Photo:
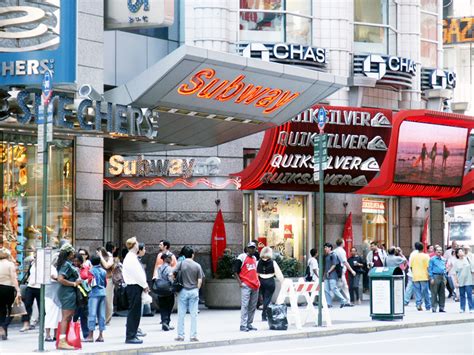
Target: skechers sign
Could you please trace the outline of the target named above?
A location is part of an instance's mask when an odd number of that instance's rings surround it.
[[[66,131],[79,131],[83,133],[109,137],[130,138],[145,138],[152,141],[158,136],[157,114],[149,109],[142,109],[138,107],[115,104],[87,99],[77,101],[70,97],[54,93],[50,101],[53,106],[53,125]],[[12,99],[7,100],[10,114],[2,117],[7,118],[16,118],[16,123],[22,125],[38,124],[38,116],[41,103],[41,93],[35,93],[24,90],[17,94],[16,101]]]
[[[368,78],[374,79],[381,84],[386,84],[404,88],[411,88],[413,79],[417,72],[416,62],[411,59],[394,56],[386,56],[374,54],[368,55],[356,55],[354,57],[354,75],[364,76]]]
[[[328,61],[328,50],[323,48],[315,47],[311,47],[295,44],[280,43],[276,44],[249,43],[251,44],[239,44],[239,51],[244,57],[253,58],[257,58],[266,61],[278,62],[278,63],[302,66],[317,70],[325,69]]]
[[[24,1],[22,6],[6,6],[5,1],[0,4],[0,86],[23,85],[41,85],[43,74],[50,68],[57,84],[66,84],[75,83],[76,76],[76,0],[45,0],[41,1]]]

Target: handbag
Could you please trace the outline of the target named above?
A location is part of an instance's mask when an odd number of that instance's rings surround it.
[[[141,298],[143,306],[144,305],[151,304],[153,301],[151,295],[148,295],[150,294],[146,292],[142,292]]]
[[[80,306],[82,305],[86,305],[88,302],[88,292],[85,291],[82,284],[81,284],[76,287],[76,304]]]
[[[74,347],[75,350],[79,350],[83,348],[82,347],[80,335],[81,328],[80,326],[80,322],[75,322],[71,321],[67,330],[66,335],[66,340],[69,345]],[[58,346],[60,338],[60,334],[61,322],[59,322],[58,325],[56,333],[56,348],[58,348]]]
[[[20,316],[28,314],[27,313],[25,305],[23,301],[17,298],[14,302],[11,309],[10,314],[11,317],[15,317]]]
[[[176,273],[176,276],[174,280],[172,285],[173,289],[173,292],[179,293],[183,288],[182,273],[181,269],[182,263],[182,261],[179,266],[179,268]]]

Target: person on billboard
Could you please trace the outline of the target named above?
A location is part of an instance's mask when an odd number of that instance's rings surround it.
[[[246,332],[257,329],[252,325],[256,309],[259,293],[260,283],[257,272],[256,259],[254,255],[256,248],[256,244],[253,242],[249,242],[245,251],[237,257],[234,263],[233,269],[235,277],[239,283],[241,290],[241,314],[240,331]]]
[[[446,169],[447,161],[448,156],[449,158],[450,152],[446,145],[443,145],[442,162],[442,169]]]
[[[420,155],[412,164],[412,167],[417,167],[421,161],[422,172],[425,168],[425,161],[428,155],[427,148],[425,143],[423,143]]]
[[[435,166],[435,162],[437,155],[437,143],[436,141],[432,147],[430,154],[431,164],[431,170],[433,171]]]

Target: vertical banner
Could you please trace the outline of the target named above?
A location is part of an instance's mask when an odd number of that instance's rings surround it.
[[[224,253],[226,246],[226,234],[224,221],[222,212],[219,208],[214,224],[212,232],[211,243],[211,247],[212,269],[213,273],[216,273],[218,260]]]
[[[423,245],[423,252],[427,253],[428,239],[428,234],[429,220],[429,216],[427,216],[425,220],[422,234],[421,238],[421,242]]]

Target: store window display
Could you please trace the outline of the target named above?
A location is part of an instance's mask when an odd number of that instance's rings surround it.
[[[256,235],[258,236],[259,246],[269,246],[278,254],[284,257],[294,258],[301,262],[303,259],[303,253],[306,236],[307,224],[305,216],[306,204],[305,196],[286,195],[258,194],[257,207],[257,230]]]
[[[6,133],[0,133],[0,207],[2,219],[0,226],[0,244],[9,249],[13,257],[23,266],[25,259],[41,246],[42,196],[42,165],[37,162],[37,154],[36,137]],[[48,185],[47,245],[53,247],[58,245],[61,238],[72,242],[73,218],[72,219],[73,197],[73,140],[58,140],[51,142],[49,150]]]
[[[367,197],[362,199],[362,204],[363,226],[362,224],[363,239],[365,243],[369,243],[373,241],[377,243],[379,247],[387,246],[390,245],[389,240],[388,212],[389,200],[381,198],[371,198]]]

